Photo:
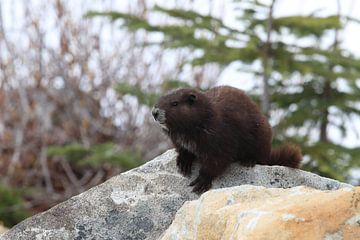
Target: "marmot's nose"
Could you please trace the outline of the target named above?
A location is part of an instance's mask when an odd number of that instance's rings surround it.
[[[152,114],[155,120],[157,120],[158,114],[159,116],[159,108],[154,107],[152,110]]]

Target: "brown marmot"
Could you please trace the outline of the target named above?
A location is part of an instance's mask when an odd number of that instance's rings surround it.
[[[190,183],[194,192],[201,193],[209,189],[214,178],[220,175],[231,162],[238,162],[245,167],[251,167],[256,164],[279,165],[298,168],[302,159],[301,153],[298,147],[294,145],[284,145],[274,150],[271,149],[272,135],[271,127],[266,118],[260,111],[255,103],[241,90],[227,86],[219,86],[204,92],[189,88],[175,90],[160,98],[152,111],[153,116],[173,142],[178,153],[177,162],[180,172],[184,175],[190,175],[193,161],[199,161],[201,167],[197,178]]]

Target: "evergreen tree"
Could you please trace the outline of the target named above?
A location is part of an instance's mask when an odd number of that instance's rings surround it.
[[[353,55],[342,46],[338,36],[340,30],[344,28],[347,21],[354,20],[339,14],[325,17],[314,14],[306,16],[299,16],[275,17],[273,13],[276,6],[276,0],[267,5],[255,0],[241,0],[234,3],[238,16],[238,28],[226,26],[221,19],[208,15],[203,15],[196,12],[182,9],[166,9],[156,5],[153,11],[175,18],[175,23],[163,25],[159,24],[154,25],[144,19],[124,13],[116,12],[89,12],[88,16],[106,16],[114,20],[121,20],[121,25],[131,31],[143,29],[149,32],[162,33],[164,37],[160,44],[165,48],[187,48],[200,51],[201,55],[193,56],[189,61],[194,65],[202,65],[208,63],[216,63],[224,67],[233,62],[241,62],[243,69],[254,74],[255,85],[252,94],[261,99],[261,106],[264,113],[269,116],[274,125],[275,138],[275,144],[289,141],[301,144],[304,153],[306,157],[305,169],[330,177],[342,180],[349,180],[349,169],[360,166],[360,150],[347,147],[340,143],[334,142],[329,136],[329,130],[341,131],[344,137],[350,130],[346,126],[359,116],[360,112],[356,106],[360,92],[360,86],[358,81],[360,74],[360,59]],[[133,95],[153,97],[150,93],[142,92]],[[334,35],[334,39],[331,44],[325,44],[330,35]]]
[[[109,163],[114,166],[118,166],[126,170],[142,165],[143,161],[139,152],[133,149],[126,149],[121,151],[117,149],[115,145],[111,143],[105,143],[103,144],[97,144],[90,147],[86,147],[80,144],[70,144],[63,146],[50,146],[48,150],[48,157],[60,156],[64,156],[66,160],[77,165],[82,166],[89,166],[98,167],[105,163]]]
[[[0,222],[2,222],[5,226],[10,227],[14,226],[16,224],[21,221],[30,216],[30,215],[29,211],[25,208],[25,203],[22,196],[23,192],[18,189],[14,189],[6,186],[1,183],[0,184]]]

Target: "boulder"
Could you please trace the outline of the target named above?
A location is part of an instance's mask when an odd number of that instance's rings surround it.
[[[0,237],[1,240],[32,239],[125,239],[129,240],[156,239],[169,227],[178,209],[187,201],[197,199],[199,196],[191,192],[192,188],[187,185],[197,174],[198,166],[194,166],[193,173],[191,179],[183,177],[177,172],[175,160],[176,154],[175,150],[170,150],[153,160],[139,167],[112,178],[107,181],[56,206],[44,212],[29,218],[15,226]],[[248,184],[267,187],[287,188],[302,185],[324,190],[337,189],[351,186],[343,183],[300,170],[277,166],[262,166],[258,165],[253,168],[245,168],[234,162],[224,174],[213,182],[213,188],[221,188]]]
[[[186,202],[176,215],[175,220],[166,231],[161,239],[166,240],[171,239],[196,240],[240,239],[245,240],[271,239],[284,240],[308,239],[345,240],[360,239],[360,187],[354,188],[345,188],[334,191],[322,191],[301,186],[288,189],[268,188],[257,186],[244,185],[235,187],[208,191],[197,200]]]

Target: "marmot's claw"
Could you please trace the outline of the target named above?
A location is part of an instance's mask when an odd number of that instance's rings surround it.
[[[199,175],[196,179],[189,184],[189,186],[194,186],[193,190],[192,191],[198,194],[205,192],[211,188],[212,184],[212,179],[209,177],[201,175]]]

